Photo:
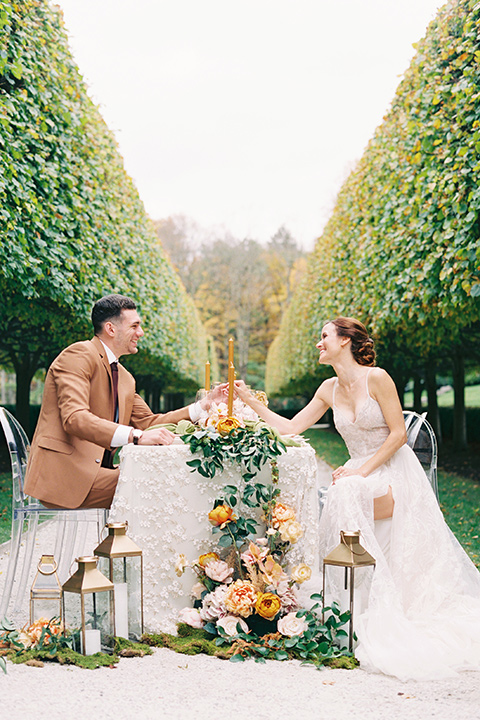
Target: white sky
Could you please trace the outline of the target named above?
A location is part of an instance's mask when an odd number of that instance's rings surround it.
[[[57,0],[64,13],[74,57],[106,122],[117,138],[127,171],[136,183],[148,214],[155,220],[181,212],[204,226],[224,226],[237,237],[267,241],[283,223],[308,251],[330,215],[339,187],[385,114],[414,52],[412,44],[421,38],[443,0],[188,0]]]

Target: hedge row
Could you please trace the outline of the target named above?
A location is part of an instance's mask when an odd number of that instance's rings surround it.
[[[308,271],[284,318],[279,335],[269,351],[267,367],[267,390],[274,394],[288,394],[316,385],[327,371],[316,367],[318,356],[315,346],[323,323],[340,314],[360,317],[378,340],[381,361],[385,366],[413,368],[462,349],[465,355],[478,353],[478,340],[469,345],[473,330],[478,330],[480,319],[480,186],[478,180],[480,169],[480,3],[470,0],[458,0],[443,7],[422,40],[381,126],[377,129],[358,164],[341,189],[332,216],[309,259]]]
[[[144,376],[162,377],[164,387],[194,388],[201,380],[207,350],[205,333],[193,304],[164,253],[134,185],[126,173],[115,140],[90,97],[71,55],[60,9],[45,0],[5,0],[0,9],[0,283],[3,305],[0,321],[0,362],[10,362],[19,370],[23,365],[27,374],[39,366],[45,366],[66,343],[91,335],[89,315],[94,300],[113,291],[130,295],[137,300],[148,331],[142,343],[142,350],[130,363],[132,369]]]

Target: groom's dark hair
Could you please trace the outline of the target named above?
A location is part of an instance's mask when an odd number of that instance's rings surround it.
[[[100,298],[95,304],[92,310],[91,317],[95,335],[97,335],[102,332],[105,322],[114,318],[119,317],[124,309],[130,309],[135,310],[137,306],[131,298],[117,294],[113,294]]]

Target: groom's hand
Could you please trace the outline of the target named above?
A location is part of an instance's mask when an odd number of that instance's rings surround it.
[[[138,441],[138,445],[146,446],[159,445],[167,445],[172,444],[176,437],[177,436],[166,428],[156,428],[158,429],[145,430]]]

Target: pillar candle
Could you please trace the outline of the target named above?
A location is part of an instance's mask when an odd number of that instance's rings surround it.
[[[205,389],[207,393],[210,389],[210,363],[208,360],[205,365]]]
[[[233,365],[234,364],[230,364],[228,374],[228,415],[230,418],[233,414],[233,395],[235,375],[235,369]]]
[[[101,652],[101,635],[100,630],[96,629],[85,629],[85,655],[92,655],[98,652]]]
[[[127,583],[114,583],[115,609],[115,633],[117,637],[129,638],[128,617],[128,587]]]

